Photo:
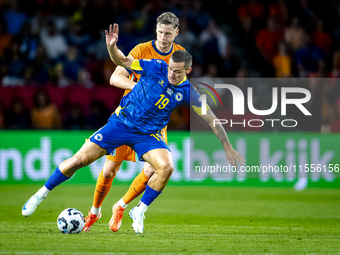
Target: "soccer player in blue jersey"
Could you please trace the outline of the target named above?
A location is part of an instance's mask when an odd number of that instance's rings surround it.
[[[109,119],[107,124],[92,135],[72,158],[66,160],[58,166],[42,188],[29,199],[23,207],[22,214],[27,217],[33,214],[37,207],[47,196],[52,189],[68,179],[79,169],[90,164],[97,159],[105,155],[113,153],[117,147],[125,144],[132,148],[137,154],[141,161],[146,161],[154,167],[155,172],[148,184],[139,204],[128,213],[133,220],[132,225],[136,233],[142,233],[144,214],[151,203],[155,200],[165,187],[174,169],[172,157],[168,147],[158,132],[168,123],[171,112],[178,107],[191,105],[194,109],[210,126],[222,144],[228,160],[236,167],[236,161],[243,165],[245,159],[237,152],[233,148],[222,125],[214,125],[215,116],[209,108],[206,115],[201,115],[201,98],[199,93],[195,90],[185,76],[191,71],[192,58],[190,54],[183,50],[177,51],[172,55],[168,66],[164,61],[155,59],[147,60],[136,60],[130,57],[126,57],[116,46],[118,39],[118,25],[114,24],[106,33],[106,42],[111,59],[117,64],[141,74],[141,78],[130,93],[122,99],[120,105]]]

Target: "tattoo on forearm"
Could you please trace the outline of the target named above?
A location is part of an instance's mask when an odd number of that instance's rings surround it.
[[[214,127],[212,124],[211,127],[213,131],[217,137],[221,142],[224,145],[229,145],[230,143],[230,142],[226,133],[222,125],[218,124]],[[210,109],[207,112],[208,115],[212,115],[215,119],[216,117]]]
[[[216,124],[214,128],[213,126],[213,130],[217,137],[221,142],[224,145],[229,145],[230,143],[228,139],[227,135],[223,127],[219,124],[217,124],[217,126]]]

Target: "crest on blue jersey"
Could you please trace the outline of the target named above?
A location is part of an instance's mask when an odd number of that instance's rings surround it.
[[[173,90],[171,88],[167,88],[167,93],[171,96],[173,94]]]
[[[162,86],[164,85],[164,80],[162,80],[160,81],[157,82]]]
[[[94,139],[98,141],[102,141],[103,139],[103,135],[99,133],[95,135],[94,138]]]
[[[179,92],[175,94],[175,97],[176,101],[180,102],[183,98],[183,95]]]

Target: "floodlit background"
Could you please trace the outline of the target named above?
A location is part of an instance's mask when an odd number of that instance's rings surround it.
[[[105,156],[78,172],[66,183],[55,189],[30,218],[26,219],[21,216],[21,208],[27,199],[41,186],[60,163],[74,154],[91,134],[106,123],[109,116],[119,104],[123,91],[109,85],[109,79],[115,68],[107,53],[104,30],[114,23],[120,24],[118,47],[127,55],[132,48],[139,43],[155,39],[155,20],[162,12],[171,11],[180,18],[180,31],[175,41],[193,55],[193,70],[189,77],[212,86],[231,78],[245,85],[248,78],[294,78],[298,82],[293,86],[306,88],[312,92],[312,99],[305,105],[314,117],[295,129],[234,127],[225,126],[232,144],[246,158],[248,165],[302,165],[321,164],[323,168],[340,164],[340,38],[340,2],[335,0],[316,1],[308,0],[231,0],[213,1],[149,0],[0,0],[0,231],[0,254],[111,254],[115,252],[148,253],[252,253],[334,253],[339,251],[339,179],[334,176],[312,173],[290,175],[272,174],[254,178],[244,173],[223,175],[204,173],[193,179],[190,172],[195,164],[227,164],[222,147],[217,139],[205,125],[191,122],[189,109],[181,108],[172,113],[168,128],[168,141],[176,167],[168,186],[146,214],[145,235],[137,237],[130,229],[130,222],[126,212],[121,231],[115,234],[108,230],[107,224],[111,216],[111,206],[122,197],[132,180],[142,169],[142,163],[124,162],[103,205],[103,217],[89,232],[70,237],[59,234],[55,221],[60,212],[69,207],[75,207],[85,214],[90,209],[96,180],[105,160]],[[269,109],[271,101],[271,85],[260,82],[254,89],[254,105],[256,109]],[[231,94],[223,94],[225,111],[232,113]],[[219,118],[226,118],[217,106],[209,99],[213,110]],[[192,133],[192,137],[198,137],[202,143],[190,143],[190,132],[198,127],[199,133]],[[255,117],[246,112],[246,119]]]

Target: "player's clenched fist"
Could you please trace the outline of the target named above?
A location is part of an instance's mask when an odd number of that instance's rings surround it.
[[[119,28],[118,24],[115,23],[113,26],[111,24],[109,28],[109,33],[106,29],[105,31],[106,37],[106,43],[107,47],[110,47],[115,45],[118,41],[118,36]]]

